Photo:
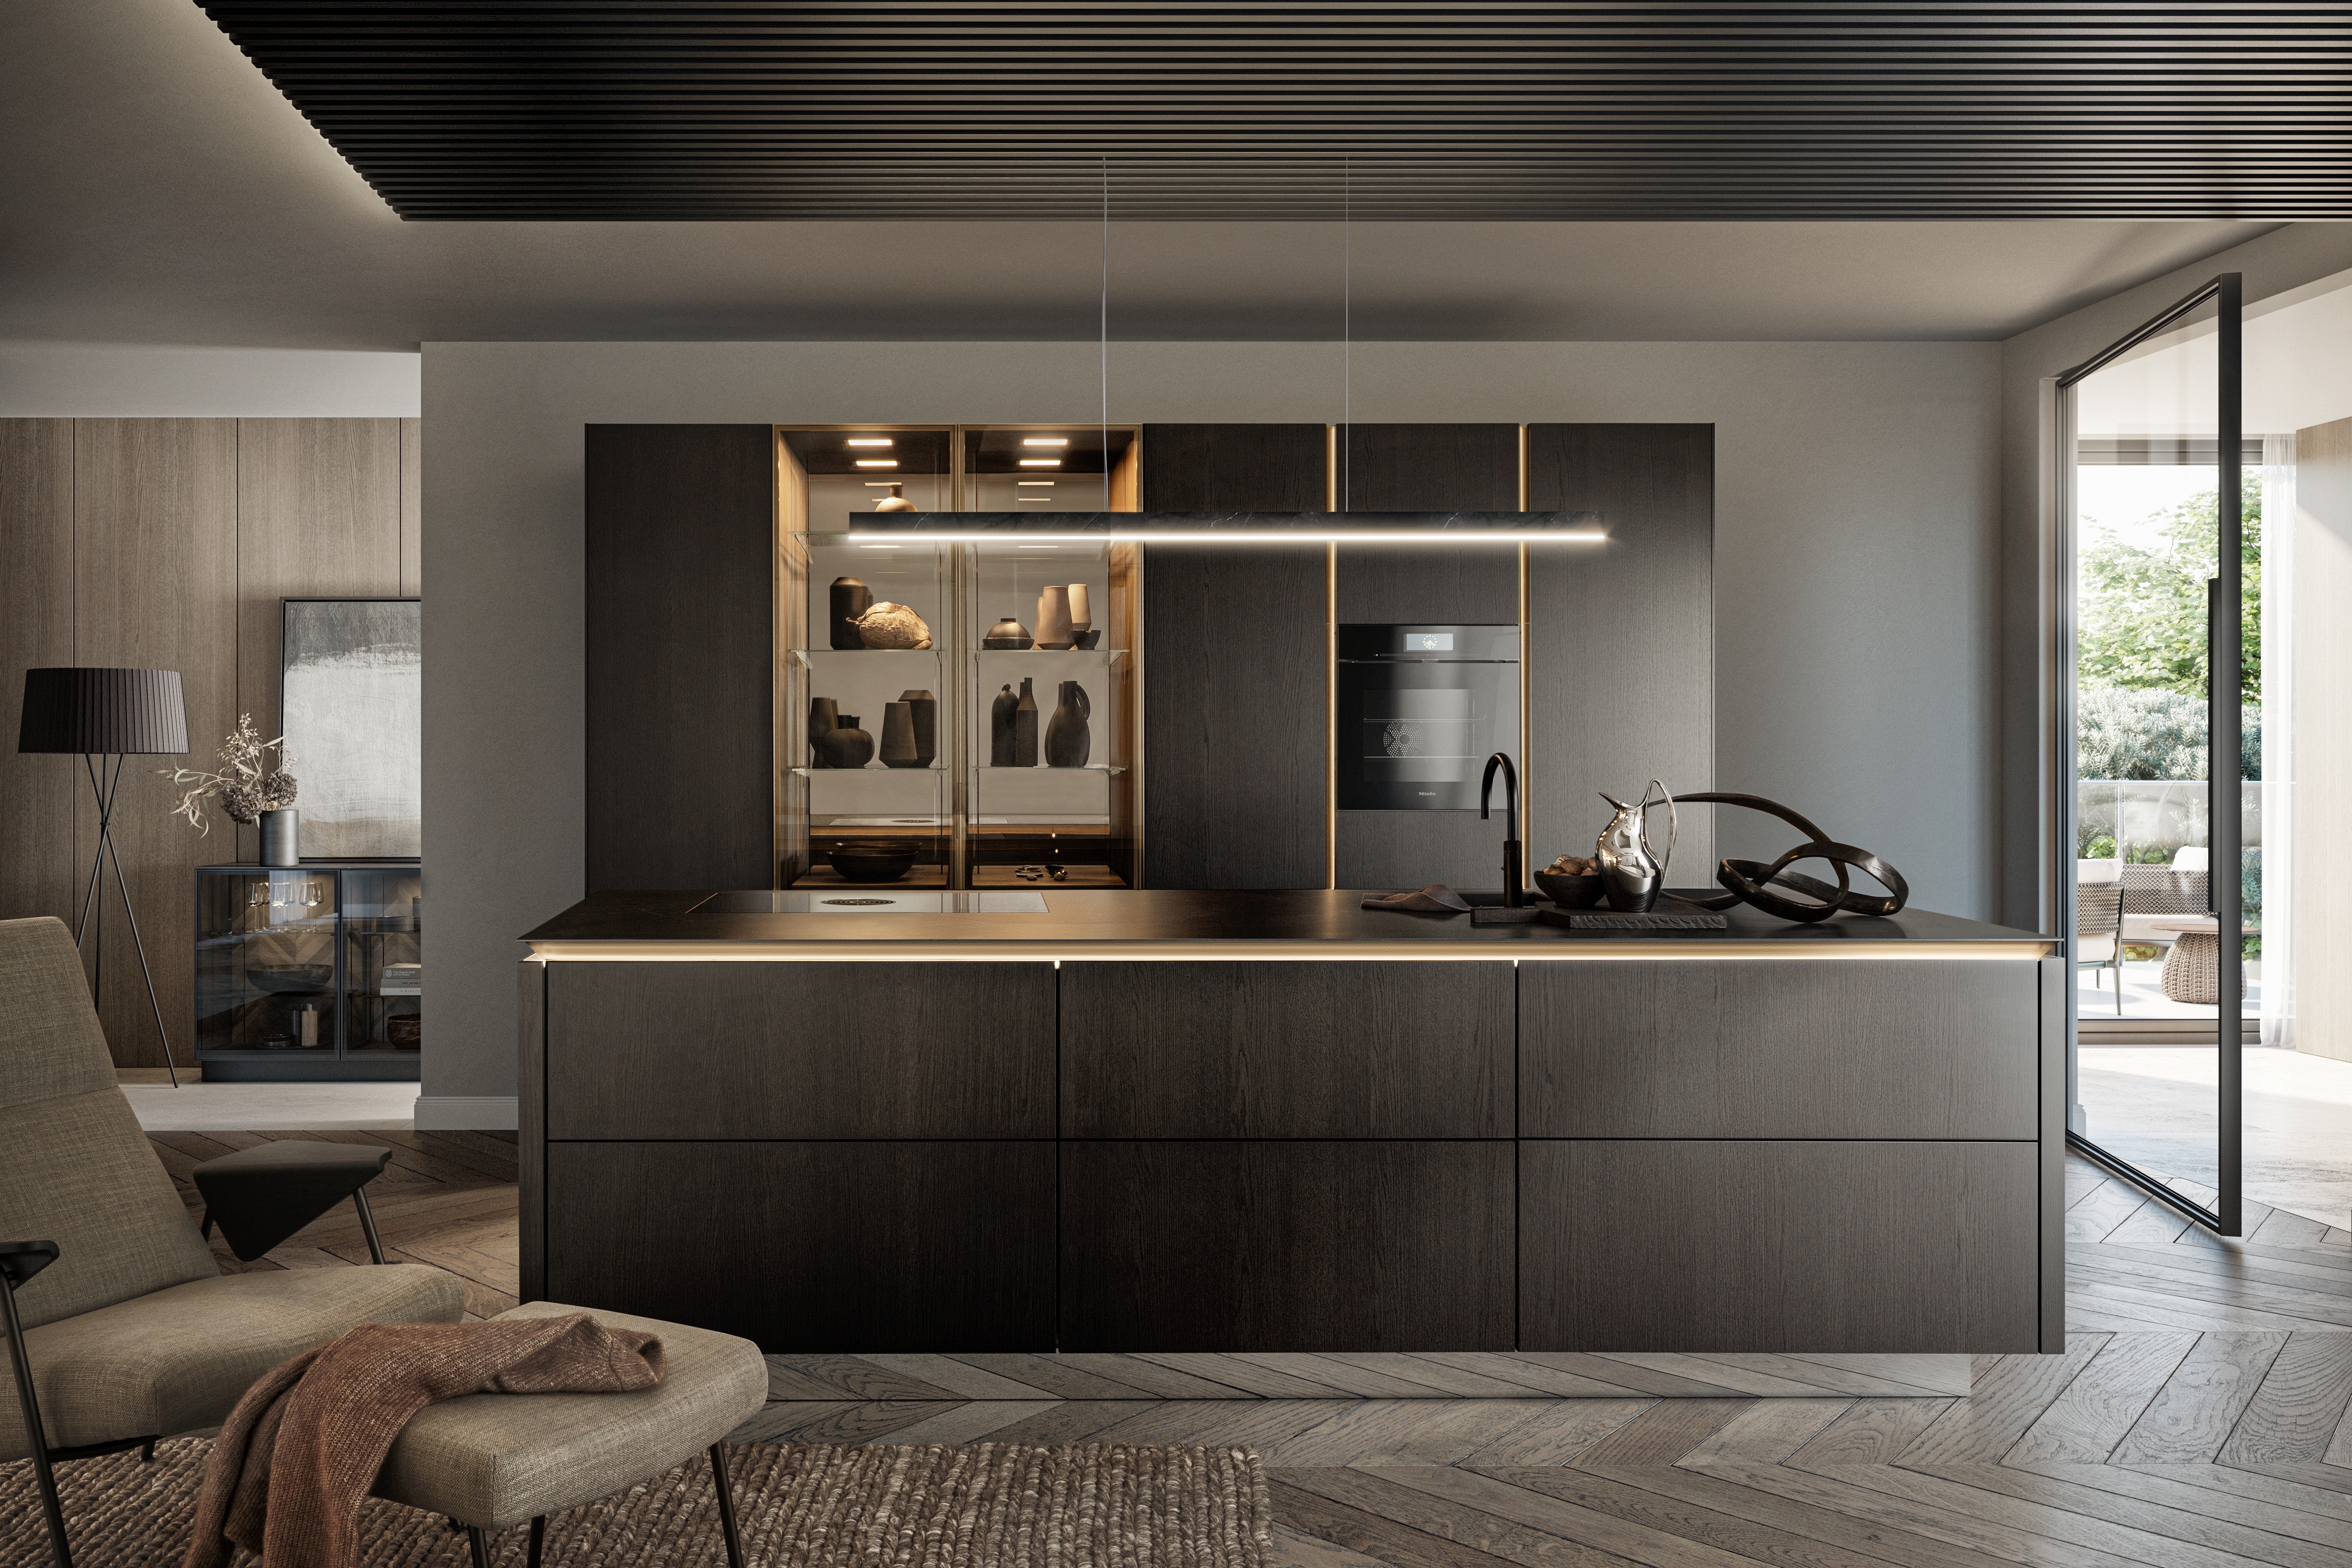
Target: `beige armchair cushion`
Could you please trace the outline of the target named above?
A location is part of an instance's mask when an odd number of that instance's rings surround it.
[[[612,1495],[699,1454],[762,1408],[768,1387],[766,1364],[753,1342],[712,1331],[610,1312],[592,1313],[605,1324],[655,1333],[663,1342],[667,1370],[659,1386],[636,1392],[566,1395],[473,1395],[431,1406],[412,1417],[387,1458],[375,1487],[376,1495],[495,1530]],[[505,1318],[557,1315],[588,1310],[541,1301],[499,1314]]]
[[[421,1264],[255,1271],[189,1282],[33,1329],[26,1336],[40,1406],[53,1445],[76,1446],[151,1435],[168,1435],[218,1425],[256,1377],[281,1362],[362,1322],[455,1322],[464,1316],[464,1287],[455,1275]],[[0,1399],[0,1460],[29,1454],[15,1398]]]
[[[2108,962],[2116,956],[2118,944],[2116,934],[2107,933],[2096,936],[2077,936],[2075,943],[2075,962],[2080,965]]]
[[[70,935],[58,921],[44,918],[0,922],[0,1240],[56,1240],[60,1258],[18,1293],[18,1310],[27,1326],[45,1323],[217,1273],[217,1265],[119,1088]]]

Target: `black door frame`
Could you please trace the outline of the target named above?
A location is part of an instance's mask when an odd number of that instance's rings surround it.
[[[2077,634],[2074,588],[2074,432],[2072,389],[2134,349],[2177,326],[2209,301],[2215,306],[2217,339],[2217,575],[2212,584],[2208,615],[2209,825],[2210,903],[2221,933],[2237,933],[2242,923],[2242,277],[2225,272],[2058,379],[2067,503],[2060,514],[2064,567],[2060,621],[2064,630],[2054,752],[2058,763],[2063,894],[2054,914],[2070,960],[2066,1000],[2069,1112],[2078,1102],[2076,1064],[2078,1022],[2073,973],[2076,841],[2075,695]],[[2242,1017],[2237,1001],[2242,983],[2242,941],[2219,940],[2216,1044],[2218,1054],[2217,1201],[2209,1208],[2069,1127],[2068,1147],[2221,1236],[2242,1233]]]

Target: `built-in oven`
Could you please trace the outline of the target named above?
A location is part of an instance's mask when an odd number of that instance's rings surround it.
[[[1335,734],[1337,808],[1343,810],[1475,810],[1483,764],[1497,749],[1517,755],[1519,747],[1520,632],[1517,625],[1407,625],[1355,623],[1338,627]]]

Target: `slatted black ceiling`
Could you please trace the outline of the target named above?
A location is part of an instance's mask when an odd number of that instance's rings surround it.
[[[2343,4],[1994,5],[1004,5],[883,0],[842,4],[222,0],[205,8],[401,215],[419,219],[1093,218],[1108,156],[1114,218],[1643,219],[2352,218],[2352,7]]]

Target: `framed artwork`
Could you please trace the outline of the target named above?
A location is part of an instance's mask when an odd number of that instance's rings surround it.
[[[418,859],[421,854],[421,602],[420,599],[282,599],[280,732],[299,786],[300,846],[305,860]]]

